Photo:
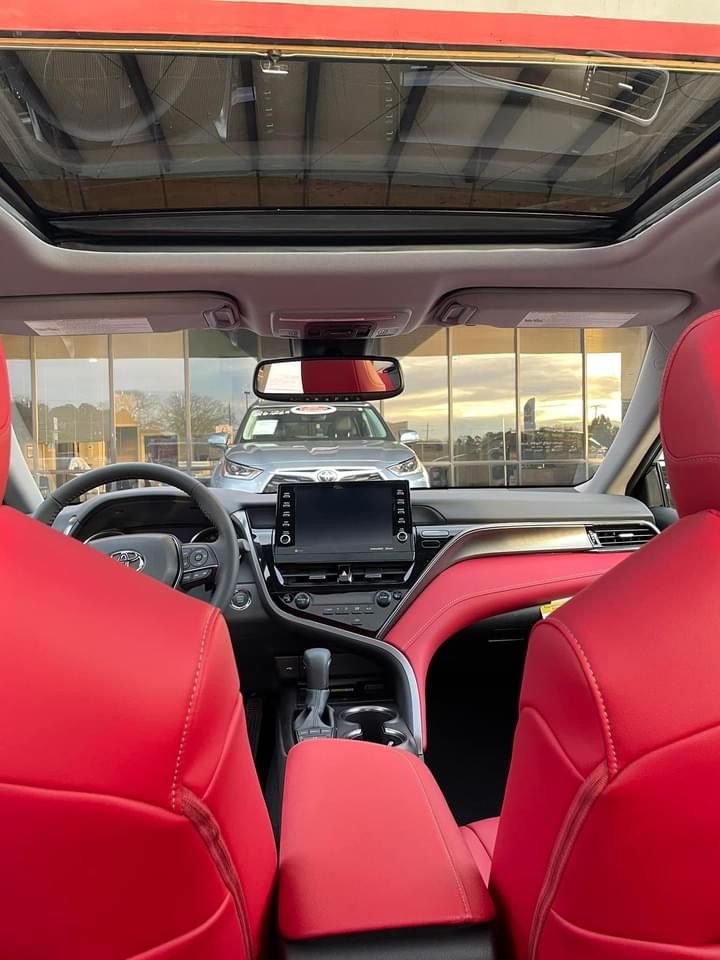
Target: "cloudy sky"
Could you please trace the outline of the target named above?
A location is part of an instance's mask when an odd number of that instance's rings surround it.
[[[475,435],[501,430],[504,417],[506,429],[514,429],[515,413],[514,355],[510,354],[460,356],[453,359],[453,412],[456,436]],[[528,354],[520,358],[520,398],[522,406],[531,397],[536,397],[536,422],[538,426],[567,426],[573,429],[582,428],[582,357],[578,354]],[[444,357],[412,357],[403,362],[406,385],[406,393],[384,404],[386,420],[406,422],[424,438],[440,440],[447,437],[447,365]],[[617,423],[621,417],[621,355],[617,353],[587,355],[589,417],[604,413]]]

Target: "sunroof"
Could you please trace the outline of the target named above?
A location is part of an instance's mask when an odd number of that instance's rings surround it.
[[[720,76],[709,63],[708,70],[668,69],[593,57],[566,63],[518,54],[517,61],[419,62],[313,58],[270,61],[235,55],[100,52],[60,49],[0,51],[0,173],[33,204],[53,216],[126,212],[237,210],[353,210],[510,211],[618,215],[651,193],[658,183],[720,132]]]

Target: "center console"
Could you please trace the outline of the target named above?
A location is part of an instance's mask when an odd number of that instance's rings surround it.
[[[406,594],[416,567],[415,544],[409,486],[407,481],[388,481],[280,485],[272,548],[265,553],[266,578],[271,598],[281,607],[317,620],[372,634],[377,632]]]
[[[419,752],[420,708],[415,679],[403,655],[380,640],[390,620],[435,555],[452,538],[452,526],[430,537],[426,528],[415,529],[408,481],[391,481],[306,483],[279,486],[273,518],[249,514],[243,519],[257,579],[262,578],[265,604],[287,628],[314,641],[307,653],[318,653],[327,646],[334,652],[351,651],[381,665],[381,683],[362,685],[344,683],[339,659],[329,681],[329,663],[322,672],[315,656],[304,663],[297,656],[282,658],[281,680],[283,689],[279,713],[279,737],[284,757],[294,743],[309,739],[342,739],[370,741],[413,753]]]

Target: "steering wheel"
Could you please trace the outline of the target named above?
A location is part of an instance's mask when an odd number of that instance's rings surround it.
[[[136,479],[158,481],[185,492],[219,533],[215,543],[182,544],[174,535],[158,533],[113,536],[92,541],[86,545],[133,569],[145,574],[173,588],[187,587],[215,579],[214,589],[208,603],[223,609],[230,602],[239,573],[239,552],[236,531],[228,514],[218,499],[199,481],[176,469],[153,463],[123,463],[96,468],[59,486],[35,511],[34,519],[51,526],[63,509],[94,488],[119,481]]]

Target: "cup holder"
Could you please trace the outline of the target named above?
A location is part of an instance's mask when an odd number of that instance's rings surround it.
[[[347,739],[371,742],[391,746],[399,746],[406,742],[407,738],[401,731],[385,726],[399,719],[396,711],[390,708],[378,705],[362,705],[347,709],[342,714],[342,719],[348,723],[358,726],[360,728],[351,730],[347,735]]]
[[[402,733],[379,726],[379,729],[371,731],[371,735],[367,735],[366,731],[362,729],[350,732],[346,738],[350,740],[359,740],[376,743],[387,746],[396,747],[405,743],[407,739]]]
[[[362,724],[363,717],[373,717],[379,722],[385,723],[394,721],[398,719],[398,715],[396,711],[388,707],[377,705],[360,705],[345,710],[342,714],[343,719],[349,722]]]

